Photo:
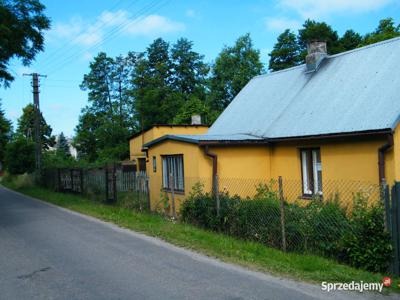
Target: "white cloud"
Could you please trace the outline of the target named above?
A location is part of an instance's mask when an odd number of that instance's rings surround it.
[[[326,16],[330,14],[339,13],[358,13],[371,11],[382,8],[392,2],[394,0],[279,0],[279,5],[285,8],[291,9],[295,11],[304,18],[316,18]]]
[[[115,34],[117,31],[123,34],[131,36],[148,36],[152,37],[158,35],[185,30],[185,24],[174,21],[166,17],[156,14],[144,16],[140,16],[136,18],[132,17],[128,11],[123,10],[119,10],[114,12],[105,11],[100,14],[94,22],[88,22],[79,17],[72,18],[69,22],[63,23],[56,23],[53,28],[48,34],[48,40],[51,42],[58,42],[61,40],[71,41],[71,43],[82,46],[93,46],[103,41],[108,34]]]
[[[278,18],[266,18],[265,20],[265,24],[268,30],[275,32],[281,32],[287,29],[294,30],[298,30],[301,26],[301,22],[297,20],[285,18],[281,18],[277,17]]]

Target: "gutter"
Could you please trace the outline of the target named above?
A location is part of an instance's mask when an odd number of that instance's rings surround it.
[[[218,158],[217,154],[209,152],[209,147],[207,146],[203,147],[205,155],[206,155],[212,159],[212,177],[213,193],[217,193],[216,189],[217,185],[216,178],[217,180],[217,162]]]
[[[390,149],[393,145],[394,144],[393,139],[393,134],[391,133],[386,137],[388,138],[387,142],[378,149],[378,157],[379,177],[379,182],[380,184],[386,181],[385,174],[385,152]]]

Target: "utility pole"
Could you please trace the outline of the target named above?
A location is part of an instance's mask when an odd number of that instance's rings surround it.
[[[35,167],[37,173],[41,170],[41,151],[42,147],[41,138],[40,124],[41,118],[39,100],[39,77],[46,77],[46,75],[41,75],[37,73],[33,73],[29,74],[22,74],[25,76],[31,76],[32,78],[33,95],[34,113],[35,118],[34,121],[34,126],[35,148]]]

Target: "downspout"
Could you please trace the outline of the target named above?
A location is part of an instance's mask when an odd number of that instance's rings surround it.
[[[218,158],[217,154],[209,152],[209,146],[206,145],[204,148],[204,152],[208,157],[212,158],[212,179],[213,193],[215,193],[216,185],[217,167],[217,160]]]
[[[393,145],[393,135],[394,134],[390,133],[387,138],[388,138],[387,142],[378,149],[378,156],[379,176],[379,182],[380,184],[386,180],[385,175],[385,152],[390,149]]]

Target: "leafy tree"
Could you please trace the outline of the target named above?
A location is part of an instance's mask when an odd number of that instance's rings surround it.
[[[357,33],[353,30],[347,30],[344,34],[339,40],[339,43],[342,50],[345,51],[351,50],[356,48],[361,44],[362,40],[362,36],[358,33]]]
[[[76,131],[76,135],[74,139],[73,144],[77,149],[79,159],[86,160],[90,162],[94,162],[98,157],[97,148],[98,150],[98,139],[96,136],[96,130],[101,126],[102,118],[102,114],[92,112],[86,108],[87,109],[83,109],[81,115],[80,115],[78,124],[75,130]]]
[[[252,78],[257,75],[261,74],[263,70],[263,66],[260,59],[260,53],[258,50],[254,49],[250,34],[247,34],[238,38],[234,46],[229,47],[225,47],[217,57],[212,69],[212,74],[210,80],[210,103],[211,109],[220,112],[227,107],[232,100],[247,83]]]
[[[1,100],[0,103],[0,172],[2,169],[2,165],[4,164],[5,156],[5,149],[8,142],[10,141],[11,137],[12,129],[11,122],[7,119],[6,118],[4,112],[1,107]]]
[[[63,157],[68,157],[72,155],[70,155],[69,144],[63,132],[62,131],[58,137],[58,139],[56,147],[57,154]]]
[[[307,48],[306,50],[307,45],[310,41],[317,40],[327,41],[327,49],[329,54],[335,54],[341,52],[341,49],[337,32],[332,29],[329,25],[324,22],[317,22],[313,20],[307,19],[303,25],[302,29],[299,30],[298,38],[299,44],[302,50],[302,61],[307,53]]]
[[[277,42],[274,46],[273,51],[268,55],[270,56],[269,67],[270,70],[275,71],[285,69],[294,66],[299,65],[302,61],[300,55],[300,47],[297,41],[296,35],[288,29],[278,36]]]
[[[5,155],[5,160],[6,166],[10,174],[16,175],[20,174],[29,173],[33,172],[35,168],[35,155],[34,157],[35,146],[34,142],[20,135],[12,141],[7,145]]]
[[[9,61],[14,58],[21,59],[24,65],[29,65],[34,59],[38,52],[43,51],[44,47],[44,40],[43,31],[49,29],[50,25],[50,21],[43,13],[45,6],[37,0],[1,0],[0,5],[0,83],[7,87],[14,78],[8,69]]]
[[[393,18],[388,18],[380,20],[378,27],[376,28],[374,32],[365,35],[364,39],[362,43],[363,46],[375,43],[396,37],[400,36],[400,24],[397,26],[395,26]]]
[[[204,56],[194,51],[193,50],[193,42],[181,37],[174,45],[171,50],[171,56],[173,72],[172,81],[172,85],[174,89],[182,94],[185,99],[189,99],[190,97],[195,96],[199,99],[205,100],[206,86],[206,76],[208,75],[209,69],[208,65],[204,63]]]
[[[28,104],[24,109],[23,107],[23,112],[22,116],[18,120],[18,124],[17,128],[16,133],[28,139],[33,140],[34,136],[35,113],[33,104]],[[52,130],[51,126],[47,124],[41,112],[40,115],[40,126],[42,149],[47,150],[55,145],[55,138],[52,134]]]
[[[137,126],[135,119],[134,101],[132,77],[134,73],[137,56],[133,52],[129,52],[126,56],[119,56],[115,58],[108,57],[106,53],[100,52],[90,64],[90,69],[89,73],[85,75],[80,88],[88,91],[89,106],[83,110],[76,131],[76,136],[74,143],[77,148],[80,158],[92,162],[100,158],[103,152],[109,153],[108,160],[118,160],[127,158],[129,153],[126,141],[130,131],[136,130]]]
[[[172,63],[169,52],[169,44],[160,37],[151,43],[145,52],[137,62],[135,70],[135,77],[134,79],[135,89],[134,93],[135,97],[135,106],[137,114],[137,121],[141,124],[141,128],[148,128],[154,124],[167,123],[171,123],[175,114],[183,102],[182,94],[175,91],[172,87],[173,78],[172,71]]]
[[[174,125],[175,124],[190,124],[191,122],[191,117],[194,115],[200,115],[202,118],[202,122],[207,124],[210,118],[213,118],[209,108],[205,102],[193,96],[183,104],[177,113],[173,120]]]

